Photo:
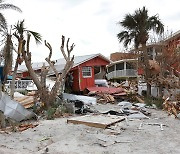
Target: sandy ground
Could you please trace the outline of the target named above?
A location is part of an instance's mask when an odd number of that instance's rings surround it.
[[[167,116],[167,113],[159,110],[149,109],[152,114],[150,119],[137,120],[131,120],[127,123],[124,121],[120,122],[108,129],[95,128],[83,125],[67,124],[67,118],[60,118],[53,120],[40,120],[38,126],[32,129],[29,129],[22,132],[15,132],[10,134],[0,133],[0,154],[40,154],[45,153],[45,149],[48,148],[48,152],[46,153],[53,154],[126,154],[130,153],[137,154],[176,154],[180,153],[180,120],[175,119],[173,116]],[[109,105],[96,105],[96,108],[101,110],[118,109],[117,105],[107,104]],[[163,132],[158,125],[147,125],[147,123],[155,123],[164,124],[163,128]],[[142,129],[139,129],[140,123],[144,123]]]

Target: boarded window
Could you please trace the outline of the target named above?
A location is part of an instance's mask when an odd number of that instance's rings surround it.
[[[116,65],[116,70],[124,70],[124,63],[119,63],[117,64]]]
[[[92,77],[92,68],[90,67],[82,67],[82,74],[84,78],[91,77]]]

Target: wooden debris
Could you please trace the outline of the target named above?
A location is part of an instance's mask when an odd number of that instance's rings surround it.
[[[164,101],[163,106],[163,110],[166,110],[168,113],[168,115],[172,115],[172,114],[176,117],[174,118],[178,118],[177,114],[178,115],[179,112],[180,114],[180,102],[170,101],[169,102],[169,98],[168,98]]]
[[[143,103],[144,103],[144,100],[143,100],[137,96],[135,96],[138,101],[138,102]]]
[[[115,101],[114,97],[112,95],[108,94],[103,94],[99,93],[98,96],[102,97],[97,101],[101,103],[102,102],[110,103],[114,103]]]
[[[34,105],[34,97],[32,96],[25,96],[21,97],[15,97],[14,100],[21,104],[26,108],[30,108],[31,107]]]
[[[37,124],[33,124],[29,123],[31,124],[23,124],[19,125],[19,126],[18,130],[21,131],[27,130],[27,129],[31,128],[35,128],[35,127],[39,125]]]
[[[104,129],[114,124],[124,120],[125,119],[124,116],[119,117],[121,116],[107,115],[84,115],[86,116],[75,117],[67,120],[67,123],[79,124],[83,124],[91,127],[101,128],[105,128]]]

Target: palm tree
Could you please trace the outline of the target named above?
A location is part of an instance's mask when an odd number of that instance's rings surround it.
[[[123,42],[125,47],[126,47],[133,42],[136,49],[140,47],[141,45],[142,49],[144,58],[144,63],[143,61],[144,67],[144,71],[145,79],[147,83],[147,96],[150,96],[151,94],[151,86],[148,81],[150,74],[148,69],[149,67],[148,59],[148,55],[146,47],[146,44],[149,38],[149,34],[152,30],[153,31],[158,34],[162,34],[164,30],[164,26],[160,20],[157,14],[153,16],[148,17],[148,10],[144,7],[141,9],[135,10],[134,14],[126,14],[124,18],[121,22],[118,22],[125,30],[117,34],[117,35],[119,42]]]
[[[4,79],[2,86],[2,90],[4,90],[4,84],[6,80],[7,75],[12,66],[12,60],[13,56],[12,58],[13,53],[12,55],[13,48],[12,39],[12,35],[8,32],[8,28],[6,19],[2,13],[0,11],[0,31],[2,38],[1,43],[4,45],[2,49],[2,54],[4,58],[4,64],[3,73]],[[4,3],[4,1],[2,0],[0,0],[0,10],[10,9],[20,12],[22,12],[20,8],[12,4]]]
[[[18,41],[18,48],[16,61],[13,73],[11,85],[11,93],[10,95],[12,99],[14,96],[15,80],[16,72],[17,74],[18,65],[22,63],[23,59],[23,55],[22,55],[25,49],[26,39],[25,37],[29,35],[32,35],[34,38],[37,44],[41,43],[42,39],[41,35],[39,33],[26,29],[24,25],[24,20],[22,21],[17,21],[19,22],[15,25],[14,26],[13,30],[15,31],[13,34]]]
[[[20,8],[12,4],[4,3],[4,0],[0,0],[0,10],[8,9],[12,9],[19,12],[22,12]],[[4,30],[2,31],[7,30],[7,24],[6,19],[2,13],[0,11],[0,31]]]

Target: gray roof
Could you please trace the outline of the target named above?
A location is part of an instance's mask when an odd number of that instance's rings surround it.
[[[109,59],[102,55],[98,53],[99,54],[95,54],[80,56],[75,56],[74,59],[74,63],[73,67],[75,67],[83,63],[96,57],[99,56],[105,60],[111,62]],[[55,60],[55,67],[59,73],[60,72],[62,71],[64,67],[66,62],[64,58],[59,59]],[[42,69],[40,68],[44,65],[42,64],[45,63],[46,66],[49,66],[47,62],[36,62],[37,63],[32,63],[32,66],[34,70],[35,70]],[[18,72],[22,72],[27,71],[27,69],[25,65],[20,65],[18,68]],[[48,73],[49,75],[54,74],[53,70],[50,69],[49,73]]]
[[[95,54],[80,56],[75,56],[74,59],[74,63],[73,67],[75,67],[83,63],[96,57],[99,56],[106,60],[110,62],[110,60],[102,55],[98,53],[99,54]],[[66,59],[62,58],[57,60],[56,61],[55,65],[64,64],[65,64],[65,60]]]

